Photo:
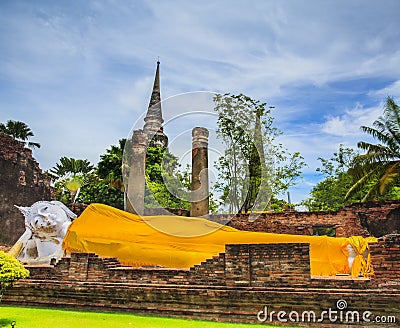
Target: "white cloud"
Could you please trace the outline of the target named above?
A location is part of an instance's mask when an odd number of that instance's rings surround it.
[[[377,90],[371,91],[369,94],[373,96],[380,97],[385,97],[390,96],[396,98],[394,99],[399,99],[400,97],[400,80],[398,80],[396,81],[384,88]]]
[[[357,104],[356,107],[350,110],[346,110],[344,114],[339,116],[334,116],[328,117],[326,121],[322,124],[321,131],[328,134],[332,135],[345,137],[346,136],[357,136],[361,135],[360,128],[362,126],[371,126],[374,121],[382,114],[382,106],[375,107],[371,108],[363,108],[362,104]]]
[[[42,167],[49,168],[63,155],[96,161],[104,149],[126,135],[135,121],[147,107],[151,90],[157,56],[161,59],[161,91],[163,99],[180,93],[202,90],[220,92],[243,93],[274,105],[285,99],[292,99],[292,105],[288,107],[278,106],[274,114],[280,118],[280,124],[286,128],[290,125],[290,136],[282,137],[290,150],[302,152],[310,166],[309,172],[317,165],[316,157],[328,157],[340,143],[355,145],[361,134],[358,127],[371,124],[381,114],[382,108],[376,101],[377,97],[400,94],[400,81],[393,82],[400,74],[400,31],[398,23],[399,2],[387,0],[378,6],[375,1],[250,1],[205,1],[197,2],[175,1],[150,2],[142,1],[87,1],[71,4],[67,2],[25,1],[0,2],[0,107],[0,122],[11,118],[26,121],[35,131],[35,141],[42,143],[42,148],[35,151]],[[331,83],[359,79],[380,79],[379,87],[373,83],[358,93],[364,97],[348,100],[338,93],[327,111],[314,99],[316,90],[321,98],[331,90],[320,88],[301,95],[304,85],[325,86]],[[324,119],[325,112],[331,112],[331,116]]]
[[[115,88],[116,96],[118,103],[123,107],[125,111],[129,112],[134,113],[138,116],[147,110],[148,105],[151,94],[152,86],[155,78],[150,75],[141,79],[137,79],[128,85],[120,85],[119,88]]]

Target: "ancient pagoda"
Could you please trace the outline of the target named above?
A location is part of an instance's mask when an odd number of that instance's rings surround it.
[[[157,61],[157,67],[151,96],[146,116],[144,119],[145,122],[143,130],[146,134],[148,136],[149,144],[153,146],[167,148],[168,146],[168,138],[165,134],[162,125],[164,121],[162,115],[161,103],[160,88],[160,61]]]

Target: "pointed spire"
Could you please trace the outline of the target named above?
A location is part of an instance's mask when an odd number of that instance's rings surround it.
[[[160,62],[158,59],[157,63],[157,67],[151,96],[146,116],[144,119],[145,122],[143,130],[148,135],[148,139],[154,141],[154,145],[158,146],[167,147],[168,141],[167,137],[163,131],[162,125],[164,121],[162,115],[161,103],[160,86]]]
[[[160,61],[157,61],[157,67],[154,81],[153,88],[149,104],[149,109],[160,102],[161,101],[160,90],[160,78],[159,74],[160,66]],[[159,115],[162,121],[164,120],[162,120],[161,105],[159,108]]]

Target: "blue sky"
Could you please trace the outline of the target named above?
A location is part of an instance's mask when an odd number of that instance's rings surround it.
[[[277,126],[285,133],[279,140],[291,151],[300,151],[309,166],[304,171],[304,181],[290,190],[294,203],[307,198],[308,192],[322,177],[317,175],[318,157],[330,157],[340,144],[355,147],[358,141],[367,138],[359,130],[360,125],[370,125],[382,112],[382,105],[388,94],[398,100],[400,95],[400,4],[399,0],[307,1],[282,0],[270,1],[66,1],[15,1],[1,0],[0,8],[0,123],[9,119],[25,121],[35,133],[34,140],[43,146],[33,152],[43,170],[52,168],[62,156],[86,158],[95,164],[108,147],[127,135],[135,122],[147,108],[158,55],[161,61],[161,86],[163,99],[182,93],[200,91],[242,93],[276,107],[273,111]]]

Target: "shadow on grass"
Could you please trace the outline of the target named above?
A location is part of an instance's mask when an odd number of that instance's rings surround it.
[[[13,320],[7,319],[0,319],[0,327],[11,327],[11,322],[12,324]]]

